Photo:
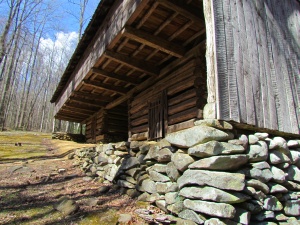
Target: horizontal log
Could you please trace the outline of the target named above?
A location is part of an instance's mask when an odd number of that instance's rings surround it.
[[[148,139],[148,132],[145,132],[141,133],[133,134],[130,138],[131,141],[143,141]]]
[[[188,99],[190,99],[196,96],[196,90],[197,89],[193,88],[189,90],[188,90],[181,94],[171,98],[168,101],[168,105],[169,107],[177,104]]]
[[[174,95],[180,92],[190,88],[194,86],[194,80],[189,78],[185,80],[172,86],[167,89],[167,95],[170,96]]]
[[[146,125],[143,125],[131,128],[131,130],[130,130],[133,134],[138,133],[142,133],[148,131],[148,124],[144,124]]]
[[[145,106],[137,112],[133,113],[130,113],[130,119],[135,119],[144,115],[148,114],[148,112],[149,110],[147,105],[143,105]]]
[[[180,123],[169,126],[168,125],[167,132],[168,134],[171,133],[179,131],[185,129],[189,128],[194,126],[194,121],[195,123],[196,119],[193,119]]]
[[[133,107],[132,106],[130,110],[129,111],[129,112],[131,116],[131,117],[135,115],[134,114],[138,113],[138,112],[146,110],[148,111],[148,102],[144,100],[145,101],[140,101],[140,104]]]
[[[197,97],[192,97],[194,98],[189,99],[172,106],[168,108],[168,115],[173,115],[182,111],[186,111],[184,110],[194,107],[196,107]]]
[[[101,89],[109,91],[123,95],[125,95],[126,94],[128,90],[125,88],[118,86],[107,84],[98,81],[84,80],[83,79],[83,84],[87,86],[90,86],[94,88]]]
[[[175,114],[171,116],[169,116],[168,121],[168,125],[173,125],[177,123],[179,123],[195,118],[201,118],[202,116],[202,110],[200,110],[195,107],[194,108],[188,109],[179,113]]]
[[[133,127],[143,124],[148,122],[148,114],[147,114],[143,116],[135,119],[131,121],[130,125]]]

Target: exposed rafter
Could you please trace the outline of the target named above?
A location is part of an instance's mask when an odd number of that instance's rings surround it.
[[[194,22],[200,24],[204,24],[204,21],[199,17],[195,14],[193,12],[195,11],[189,6],[188,6],[177,0],[171,0],[173,1],[165,0],[157,0],[158,3],[177,12],[185,17],[190,19]]]
[[[86,104],[87,106],[87,104],[92,106],[99,107],[103,106],[107,103],[103,102],[94,100],[90,100],[80,97],[70,97],[70,100],[73,101],[78,102],[82,104]]]
[[[65,105],[68,107],[72,107],[74,110],[75,111],[78,109],[87,111],[91,113],[94,113],[98,111],[99,109],[99,107],[88,107],[88,108],[84,105],[78,104],[67,102]],[[63,106],[62,109],[64,108]]]
[[[185,50],[182,46],[176,44],[159,37],[151,34],[144,31],[140,30],[127,26],[122,31],[125,36],[131,39],[141,43],[149,46],[155,49],[157,49],[166,53],[174,56],[179,58],[183,57],[186,51]]]
[[[97,100],[104,102],[109,102],[113,100],[114,100],[114,98],[107,96],[100,95],[92,93],[83,92],[79,91],[75,91],[72,93],[76,96],[83,97],[90,99]]]
[[[105,84],[101,82],[86,80],[85,81],[84,79],[83,84],[89,86],[96,88],[102,89],[110,91],[123,95],[127,93],[127,89],[126,89],[122,87],[106,84]]]
[[[109,78],[116,79],[116,80],[128,83],[135,85],[137,85],[139,83],[139,79],[136,79],[126,76],[119,75],[111,72],[108,72],[102,69],[96,68],[92,68],[91,71],[96,74],[99,75],[103,76],[107,78]]]
[[[153,76],[158,76],[159,72],[159,69],[155,66],[145,61],[141,61],[136,59],[130,58],[129,56],[110,51],[106,51],[104,54],[104,56],[118,62],[126,65],[130,67],[134,68],[139,71],[146,73]]]

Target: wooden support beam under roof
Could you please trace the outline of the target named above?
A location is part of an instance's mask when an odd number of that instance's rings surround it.
[[[161,51],[179,58],[183,57],[186,52],[186,50],[181,46],[171,42],[164,39],[141,30],[136,29],[128,26],[127,26],[122,31],[123,35],[131,39],[151,47],[155,49],[157,49]]]
[[[109,96],[105,96],[97,94],[84,92],[79,91],[75,91],[72,93],[76,96],[89,98],[88,99],[98,100],[104,102],[109,102],[113,100],[114,100],[114,98]]]
[[[130,67],[134,68],[139,71],[153,76],[158,76],[159,74],[159,70],[156,66],[149,63],[149,62],[137,60],[137,59],[130,58],[130,56],[110,51],[106,51],[104,54],[104,56],[108,58],[118,62],[126,65]]]
[[[74,112],[75,111],[65,107],[63,110],[63,112],[66,112],[71,115],[76,114],[76,115],[80,115],[81,116],[82,115],[84,117],[90,116],[90,113],[82,112],[79,110],[77,110]]]
[[[187,18],[191,19],[194,22],[200,24],[204,24],[205,22],[199,17],[195,14],[193,13],[195,10],[189,6],[184,3],[182,3],[186,1],[171,0],[173,1],[165,0],[157,0],[158,3],[166,7],[167,8],[171,9]],[[200,12],[199,13],[200,15]]]
[[[89,86],[96,88],[102,89],[114,92],[122,95],[126,94],[128,90],[125,88],[118,86],[111,85],[100,82],[88,80],[83,80],[83,84]]]
[[[88,111],[92,114],[93,113],[97,112],[99,109],[99,107],[87,107],[83,105],[79,104],[76,104],[68,102],[61,108],[65,107],[65,106],[74,108],[74,110],[75,112],[77,108],[78,109]]]
[[[96,73],[95,74],[103,76],[107,78],[111,78],[116,80],[128,83],[135,85],[139,84],[139,79],[137,79],[126,76],[119,75],[111,72],[108,72],[102,69],[98,68],[93,68],[91,69],[92,73]]]
[[[78,119],[80,118],[75,118],[63,115],[56,115],[55,118],[56,119],[67,121],[75,122],[80,123],[83,121],[83,118]]]
[[[94,111],[82,109],[79,109],[74,107],[68,106],[64,106],[64,110],[75,112],[73,111],[78,112],[80,112],[81,113],[89,116],[94,113]]]
[[[103,102],[95,100],[90,100],[80,97],[70,97],[71,102],[72,101],[79,102],[79,103],[91,105],[97,107],[101,107],[107,104],[105,103],[107,102]]]

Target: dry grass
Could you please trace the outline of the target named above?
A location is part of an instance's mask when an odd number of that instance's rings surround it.
[[[54,140],[51,139],[51,133],[25,132],[16,131],[14,132],[0,132],[0,159],[27,159],[35,157],[59,156],[65,153],[74,149],[86,147],[91,147],[95,145],[78,143],[70,141]],[[18,145],[20,142],[21,146]]]

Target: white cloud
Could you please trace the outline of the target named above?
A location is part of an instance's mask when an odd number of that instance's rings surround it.
[[[40,52],[42,56],[44,62],[46,62],[51,63],[54,68],[53,69],[64,67],[66,66],[71,56],[72,55],[77,44],[78,38],[78,33],[76,32],[72,32],[66,33],[62,32],[58,32],[57,34],[56,32],[54,39],[48,38],[41,38],[40,43]]]

